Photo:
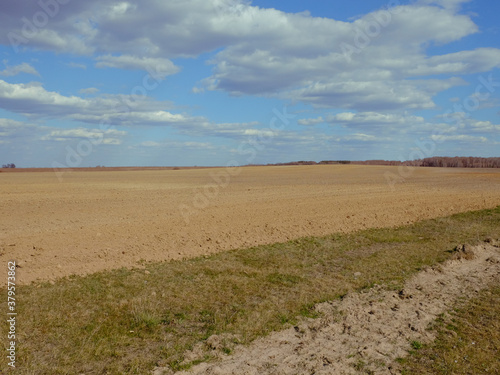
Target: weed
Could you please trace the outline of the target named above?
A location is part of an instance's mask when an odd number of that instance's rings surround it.
[[[423,346],[423,344],[418,341],[412,341],[411,343],[411,347],[416,350],[418,350],[422,348]]]
[[[353,364],[353,367],[358,371],[362,371],[366,365],[366,364],[363,360],[359,359],[356,363]]]

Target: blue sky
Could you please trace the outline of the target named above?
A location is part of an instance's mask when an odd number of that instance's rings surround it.
[[[380,159],[404,160],[433,156],[500,156],[500,45],[499,3],[485,0],[295,1],[261,0],[144,0],[140,1],[8,0],[0,4],[0,161],[23,167],[153,166],[216,165],[283,162],[295,160]]]

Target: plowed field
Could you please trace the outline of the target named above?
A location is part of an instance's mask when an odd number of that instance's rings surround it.
[[[20,266],[17,272],[17,283],[27,283],[37,280],[49,280],[73,274],[83,274],[120,267],[139,267],[145,261],[159,261],[204,255],[231,249],[281,241],[312,235],[324,235],[339,231],[346,232],[371,227],[395,226],[454,213],[500,206],[500,170],[471,169],[421,168],[403,172],[404,179],[391,186],[388,182],[386,172],[399,177],[398,167],[347,165],[317,165],[313,166],[289,166],[245,167],[233,172],[225,168],[166,170],[84,171],[66,172],[59,180],[54,172],[34,172],[0,173],[0,264],[4,264],[0,276],[6,278],[8,260],[16,260]]]

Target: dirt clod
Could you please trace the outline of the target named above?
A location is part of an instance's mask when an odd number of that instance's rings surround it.
[[[453,259],[458,259],[456,260],[463,259],[470,260],[474,258],[475,255],[472,246],[466,244],[463,244],[459,245],[454,249],[455,253],[453,257]]]

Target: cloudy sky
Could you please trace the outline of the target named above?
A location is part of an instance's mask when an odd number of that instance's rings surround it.
[[[392,0],[383,1],[297,0],[85,0],[3,0],[0,5],[0,162],[25,167],[164,165],[214,165],[285,162],[294,160],[363,159],[412,159],[430,156],[500,156],[500,2],[487,0]]]

